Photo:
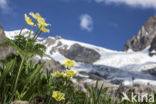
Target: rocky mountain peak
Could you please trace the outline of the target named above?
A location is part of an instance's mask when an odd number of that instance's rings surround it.
[[[151,16],[145,24],[144,27],[145,27],[145,31],[148,31],[146,32],[151,33],[153,30],[153,28],[156,29],[156,16],[152,16],[152,18]]]
[[[0,46],[0,59],[4,59],[9,53],[13,52],[13,49],[11,47],[5,46]],[[0,24],[0,45],[2,43],[5,38],[6,38],[5,33],[2,26]]]
[[[142,26],[137,35],[133,36],[132,38],[127,41],[124,47],[124,51],[128,51],[126,50],[131,49],[134,51],[140,51],[144,49],[148,46],[151,45],[151,44],[153,40],[156,35],[156,16],[151,16],[153,17],[150,17],[146,23]]]
[[[1,43],[3,39],[4,41],[5,35],[5,34],[2,26],[0,24],[0,43]]]

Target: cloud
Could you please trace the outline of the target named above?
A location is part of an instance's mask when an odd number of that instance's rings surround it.
[[[0,8],[4,13],[5,11],[5,13],[9,11],[10,7],[9,9],[8,2],[8,0],[0,0]]]
[[[137,7],[148,8],[152,8],[156,9],[156,0],[94,0],[99,3],[103,2],[108,4],[112,3],[117,4],[125,4],[132,7]]]
[[[87,14],[84,14],[80,16],[80,24],[81,28],[88,31],[92,31],[93,29],[93,20],[91,16]]]
[[[108,24],[112,27],[117,28],[119,27],[119,24],[111,22]]]

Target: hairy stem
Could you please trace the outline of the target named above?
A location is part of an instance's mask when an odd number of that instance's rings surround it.
[[[14,93],[16,90],[17,84],[21,73],[23,64],[24,64],[25,58],[27,56],[24,55],[21,62],[17,75],[14,87],[14,91],[13,89]]]
[[[31,33],[36,24],[37,20],[36,19],[29,33],[27,40],[29,40]]]
[[[27,24],[25,23],[22,27],[20,31],[19,35],[21,35],[22,31]]]

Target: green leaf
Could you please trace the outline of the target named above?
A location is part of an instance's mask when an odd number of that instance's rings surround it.
[[[99,102],[100,97],[102,93],[104,83],[103,83],[100,89],[97,97],[97,101],[95,102]]]
[[[35,78],[37,73],[39,73],[41,69],[42,69],[45,64],[46,63],[43,63],[39,65],[36,69],[36,70],[33,71],[31,75],[24,80],[24,85],[27,85],[30,81],[31,83],[31,80]]]
[[[11,71],[12,73],[12,69],[13,70],[16,63],[16,59],[12,59],[14,60],[10,60],[12,61],[8,63],[5,69],[4,69],[0,78],[0,86],[4,86],[2,84],[3,81],[7,79],[7,76]]]

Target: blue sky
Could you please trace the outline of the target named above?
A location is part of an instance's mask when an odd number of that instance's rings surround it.
[[[127,40],[134,35],[136,35],[138,31],[141,27],[147,20],[151,16],[155,15],[156,4],[156,0],[0,0],[0,23],[3,27],[7,31],[20,29],[25,22],[24,19],[24,14],[31,12],[39,12],[42,16],[46,18],[47,23],[52,24],[50,28],[51,32],[48,34],[42,34],[43,37],[60,35],[62,37],[66,39],[74,40],[88,43],[104,47],[109,49],[118,50],[123,50],[124,45]]]

